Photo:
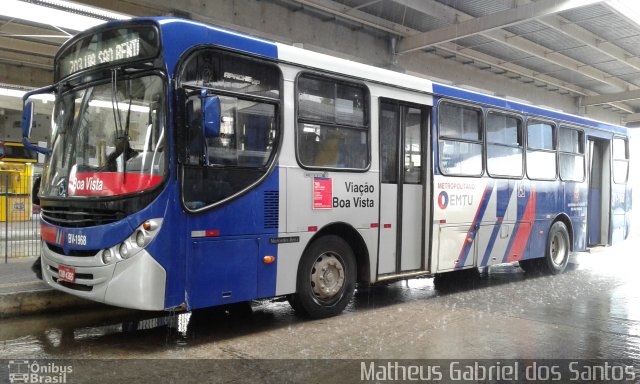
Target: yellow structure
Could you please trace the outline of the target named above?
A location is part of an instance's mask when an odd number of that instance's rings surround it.
[[[34,154],[21,143],[13,142],[4,142],[0,141],[0,221],[26,221],[30,219],[31,213],[31,195],[33,171],[33,163],[37,162]]]

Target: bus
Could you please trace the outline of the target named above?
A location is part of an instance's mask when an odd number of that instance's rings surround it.
[[[24,95],[23,135],[28,138],[33,114],[30,95],[53,92],[55,99],[48,156],[40,187],[43,278],[51,287],[77,296],[117,306],[147,310],[186,310],[284,296],[298,313],[314,318],[336,315],[346,307],[358,286],[426,276],[446,276],[463,270],[519,262],[523,269],[558,274],[566,268],[570,253],[612,244],[627,237],[630,223],[629,144],[626,128],[442,84],[178,18],[142,18],[107,23],[76,35],[62,46],[54,61],[54,84]]]

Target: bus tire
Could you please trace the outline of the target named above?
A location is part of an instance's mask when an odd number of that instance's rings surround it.
[[[353,297],[356,279],[356,265],[353,250],[342,238],[334,235],[326,235],[312,242],[302,256],[299,266],[297,276],[296,292],[288,297],[290,304],[296,311],[309,318],[323,318],[337,315],[342,312]]]
[[[544,259],[541,260],[541,266],[544,272],[551,274],[560,274],[565,270],[568,263],[571,252],[570,249],[570,237],[566,225],[560,221],[556,221],[551,227],[548,234],[547,239]]]

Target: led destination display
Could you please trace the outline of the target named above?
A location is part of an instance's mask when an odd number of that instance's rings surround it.
[[[56,78],[60,79],[70,75],[96,66],[155,58],[159,49],[158,36],[154,27],[143,27],[121,28],[103,31],[95,34],[83,37],[69,46],[60,53],[56,70]]]

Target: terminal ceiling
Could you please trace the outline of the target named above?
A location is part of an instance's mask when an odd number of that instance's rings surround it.
[[[631,124],[640,121],[640,7],[631,9],[637,1],[547,0],[259,0],[245,0],[247,6],[273,2],[292,11],[312,13],[325,22],[347,23],[355,30],[363,30],[386,37],[397,55],[410,55],[422,51],[487,71],[499,82],[504,76],[522,83],[575,98],[580,107],[599,105],[619,114],[621,122]],[[37,87],[50,82],[53,57],[59,46],[77,31],[0,15],[0,62],[4,88]],[[201,15],[199,2],[183,1],[177,11],[174,2],[166,0],[85,0],[80,3],[130,15],[176,15],[233,28],[230,24],[211,15]],[[49,0],[31,0],[26,2],[50,6]],[[110,16],[98,13],[90,16],[106,19]],[[278,40],[278,36],[264,34],[264,37]],[[259,27],[255,27],[255,33],[260,34]]]

